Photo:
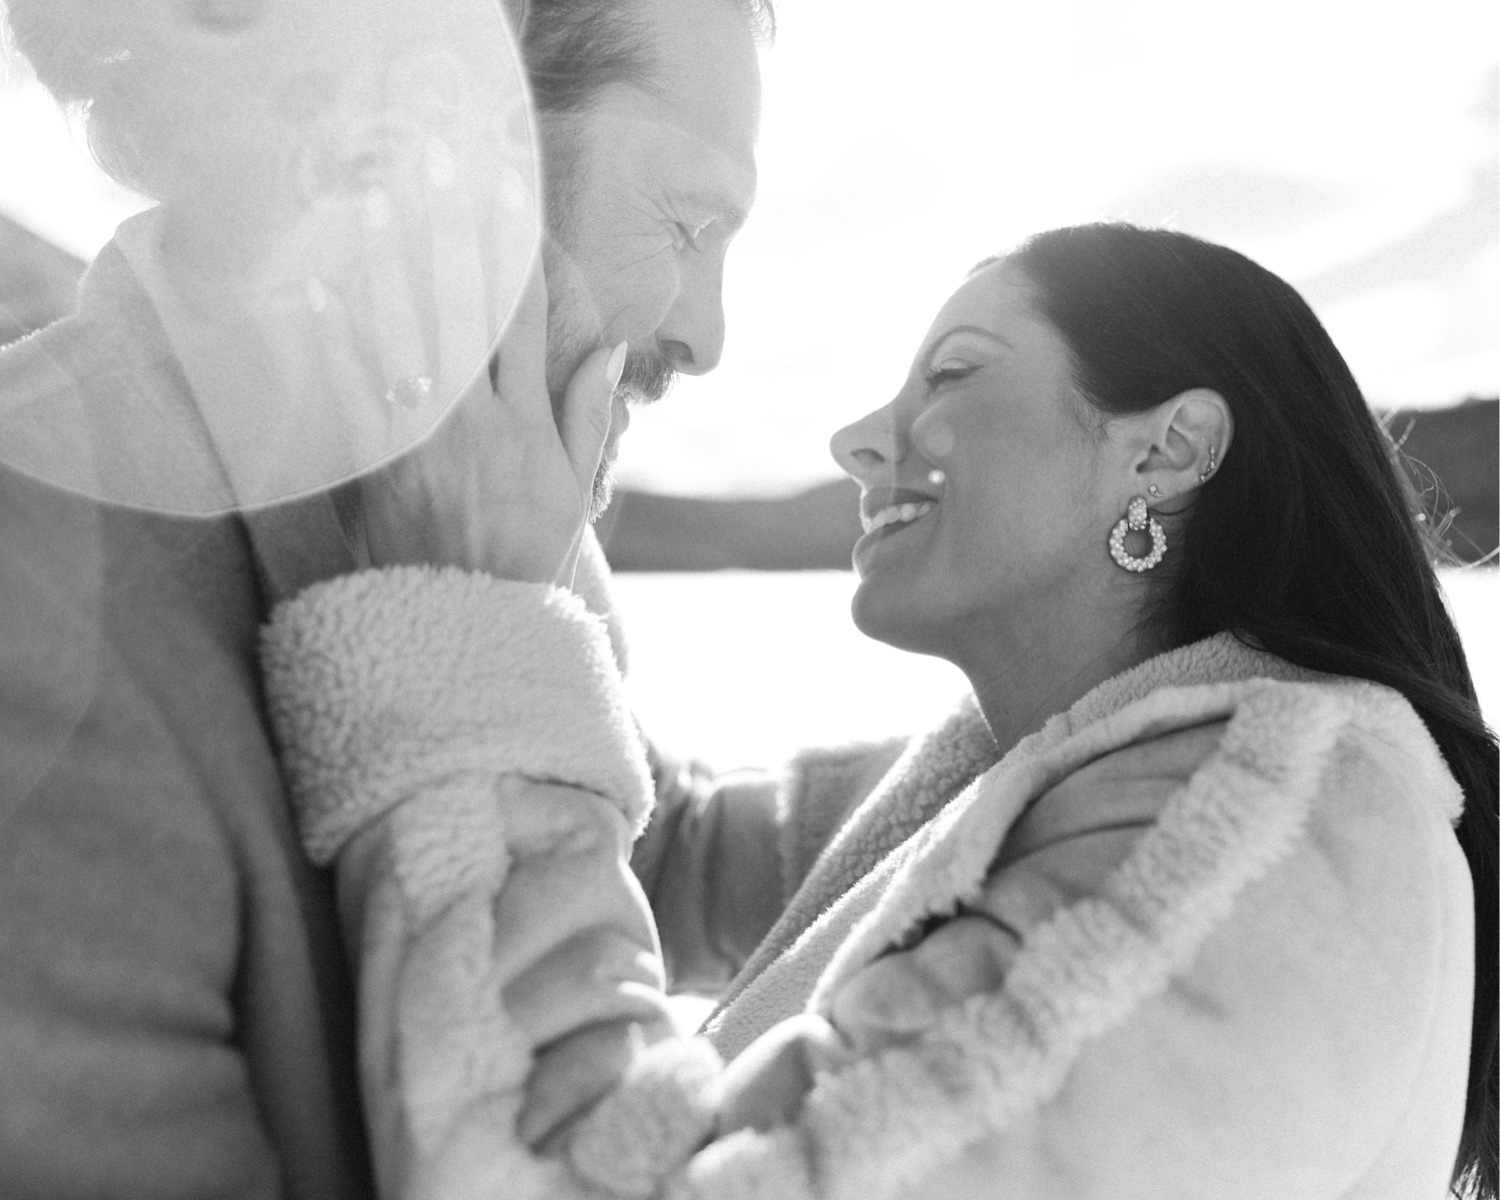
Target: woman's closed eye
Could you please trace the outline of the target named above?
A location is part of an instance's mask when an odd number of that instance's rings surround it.
[[[970,364],[949,363],[925,369],[923,373],[923,379],[929,389],[934,389],[944,384],[964,378],[971,374],[978,368],[974,365]]]

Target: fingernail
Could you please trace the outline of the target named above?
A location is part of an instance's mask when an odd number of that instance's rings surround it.
[[[509,211],[518,212],[525,208],[531,195],[524,177],[512,166],[506,165],[501,168],[497,185],[497,192],[500,204]]]
[[[605,379],[611,390],[617,388],[623,374],[628,348],[628,343],[623,341],[612,350],[605,367]]]
[[[445,141],[436,137],[429,137],[424,147],[424,159],[428,181],[434,190],[443,191],[451,189],[457,183],[457,166],[451,150]]]
[[[314,275],[308,277],[306,291],[309,306],[314,313],[322,314],[326,309],[328,301],[326,288],[318,277]]]

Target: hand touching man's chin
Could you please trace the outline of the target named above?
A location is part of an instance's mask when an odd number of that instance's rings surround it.
[[[655,403],[668,393],[678,374],[677,368],[667,356],[654,348],[643,351],[631,350],[627,355],[624,372],[613,399],[610,412],[611,420],[598,470],[593,481],[590,520],[598,521],[612,501],[615,487],[614,470],[619,454],[620,443],[630,424],[632,405]],[[554,396],[554,414],[558,411],[558,399]]]

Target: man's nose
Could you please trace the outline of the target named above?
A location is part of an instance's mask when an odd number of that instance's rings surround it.
[[[706,374],[717,366],[722,355],[725,336],[725,322],[722,300],[723,263],[719,261],[698,261],[684,267],[679,293],[658,330],[658,342],[666,355],[682,373],[693,375]]]
[[[869,482],[883,469],[893,468],[905,455],[905,440],[896,423],[896,409],[893,403],[872,412],[837,431],[831,439],[830,450],[835,460],[844,471],[860,482]]]

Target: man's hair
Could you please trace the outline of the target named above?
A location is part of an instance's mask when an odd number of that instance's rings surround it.
[[[587,112],[604,89],[617,84],[649,85],[657,66],[651,35],[635,6],[621,0],[525,0],[520,20],[519,43],[535,109],[540,117],[572,117]],[[547,219],[549,232],[565,244],[571,240],[580,167],[575,132],[566,122],[547,122],[543,134]],[[689,0],[694,3],[728,3],[741,12],[755,41],[764,44],[774,39],[775,21],[772,0]]]
[[[586,110],[603,89],[613,84],[647,82],[655,66],[649,34],[632,6],[616,0],[526,0],[521,37],[522,54],[537,111],[546,114],[571,114]],[[771,0],[694,0],[699,3],[729,3],[740,10],[757,42],[766,43],[774,38],[775,18]]]

